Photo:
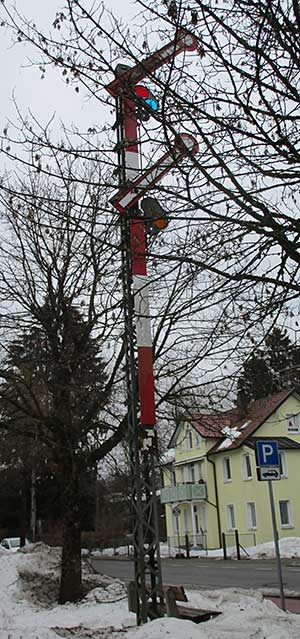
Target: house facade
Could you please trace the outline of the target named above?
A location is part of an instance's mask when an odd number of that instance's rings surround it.
[[[226,534],[226,543],[234,545],[235,530],[239,532],[240,544],[245,547],[272,540],[273,536],[267,481],[257,481],[255,449],[257,440],[277,440],[280,459],[280,480],[273,481],[273,488],[279,537],[300,536],[300,398],[294,390],[287,390],[265,399],[253,402],[246,407],[212,414],[201,414],[178,425],[170,440],[168,461],[163,468],[164,486],[161,491],[161,502],[165,505],[167,533],[171,545],[183,544],[186,533],[194,546],[202,546],[211,549],[222,546],[222,533]]]

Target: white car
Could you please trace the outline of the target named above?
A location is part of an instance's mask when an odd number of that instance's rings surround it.
[[[8,551],[15,552],[19,550],[20,548],[20,537],[14,537],[10,538],[4,538],[0,543],[0,549],[4,549]],[[27,539],[25,542],[26,546],[29,543]]]

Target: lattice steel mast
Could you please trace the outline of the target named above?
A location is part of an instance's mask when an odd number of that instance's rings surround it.
[[[116,98],[116,123],[120,191],[111,201],[122,214],[122,255],[125,331],[127,392],[128,400],[128,427],[132,490],[131,502],[132,508],[137,624],[144,623],[150,617],[160,616],[160,606],[163,602],[156,489],[156,468],[157,448],[152,344],[147,279],[145,225],[138,207],[138,200],[173,166],[185,155],[195,155],[198,147],[193,137],[183,133],[175,142],[174,147],[155,164],[153,176],[150,169],[140,176],[137,112],[138,104],[134,97],[133,86],[144,77],[153,72],[183,50],[195,50],[198,45],[196,38],[186,31],[180,31],[175,42],[168,44],[137,66],[130,68],[121,65],[117,68],[116,79],[105,88]]]

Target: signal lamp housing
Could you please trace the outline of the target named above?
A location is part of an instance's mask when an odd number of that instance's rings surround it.
[[[138,112],[137,113],[139,119],[145,121],[150,119],[151,113],[154,113],[158,111],[158,101],[148,88],[143,85],[139,85],[134,86],[134,91],[135,95],[139,98]]]
[[[141,207],[144,213],[146,220],[147,230],[150,235],[155,235],[161,232],[168,226],[169,222],[167,212],[163,209],[158,200],[152,197],[145,197],[141,202]]]

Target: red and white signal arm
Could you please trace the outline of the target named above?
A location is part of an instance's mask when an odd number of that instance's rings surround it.
[[[167,152],[150,168],[133,181],[125,188],[121,188],[117,193],[110,201],[113,206],[120,212],[123,213],[134,206],[145,194],[149,190],[167,173],[185,156],[192,156],[196,155],[199,149],[198,144],[194,137],[189,134],[183,133],[177,135],[174,141],[174,147]]]
[[[156,70],[171,60],[183,51],[192,51],[197,49],[199,45],[198,39],[190,32],[184,29],[178,31],[175,44],[173,40],[169,43],[140,63],[126,71],[116,78],[108,85],[104,88],[113,96],[116,97],[124,92],[124,89],[128,89],[128,85],[135,85],[147,76],[151,75]]]

